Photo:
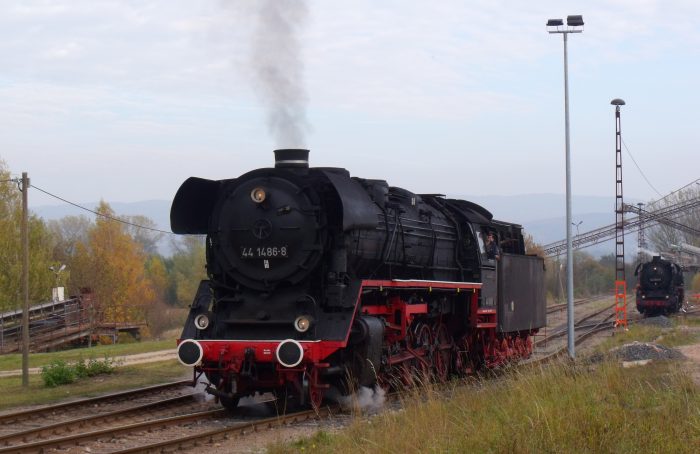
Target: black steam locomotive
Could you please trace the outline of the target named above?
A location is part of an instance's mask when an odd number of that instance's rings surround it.
[[[330,385],[341,389],[410,380],[417,373],[430,373],[441,379],[528,356],[532,350],[531,336],[546,323],[542,258],[525,255],[521,226],[494,220],[490,212],[476,204],[435,194],[415,194],[382,181],[351,177],[345,168],[308,168],[308,149],[275,150],[275,167],[254,170],[234,179],[214,181],[191,177],[182,184],[172,204],[171,223],[173,233],[206,234],[208,280],[201,282],[177,347],[180,362],[194,367],[195,381],[204,373],[209,383],[207,390],[219,398],[225,407],[235,407],[240,397],[270,391],[301,404],[319,405]],[[500,249],[498,258],[486,254],[485,234],[493,233]]]
[[[664,259],[659,256],[654,256],[651,261],[639,264],[634,272],[638,279],[638,284],[636,290],[636,305],[639,312],[645,315],[652,315],[674,313],[679,311],[684,301],[684,279],[681,267],[674,262]]]

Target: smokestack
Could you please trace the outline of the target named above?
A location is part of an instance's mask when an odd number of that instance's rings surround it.
[[[309,169],[308,161],[309,149],[278,149],[274,150],[275,158],[275,168],[305,169]]]

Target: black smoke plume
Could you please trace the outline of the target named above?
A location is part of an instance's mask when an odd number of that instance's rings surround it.
[[[246,21],[245,27],[251,30],[249,59],[253,89],[266,108],[267,124],[278,148],[302,148],[306,147],[305,134],[309,128],[306,116],[306,108],[308,100],[304,82],[304,67],[302,59],[302,44],[300,36],[307,23],[308,17],[308,9],[305,0],[241,0],[234,2],[222,2],[236,14],[238,21]]]

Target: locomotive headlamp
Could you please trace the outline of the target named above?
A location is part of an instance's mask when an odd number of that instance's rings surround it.
[[[298,332],[303,333],[307,331],[311,326],[313,322],[313,318],[308,315],[302,315],[297,317],[294,323],[294,327]]]
[[[266,193],[264,189],[259,187],[252,190],[250,195],[253,202],[258,203],[258,204],[263,202],[266,198]]]
[[[209,317],[205,314],[199,314],[194,320],[194,324],[196,328],[200,330],[204,330],[208,327],[210,322]]]

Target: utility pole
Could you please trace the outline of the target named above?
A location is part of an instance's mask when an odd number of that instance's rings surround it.
[[[22,270],[21,283],[23,303],[22,338],[22,386],[26,388],[29,384],[29,281],[28,277],[29,273],[28,206],[28,197],[29,179],[26,172],[22,172],[22,209],[21,230]]]

